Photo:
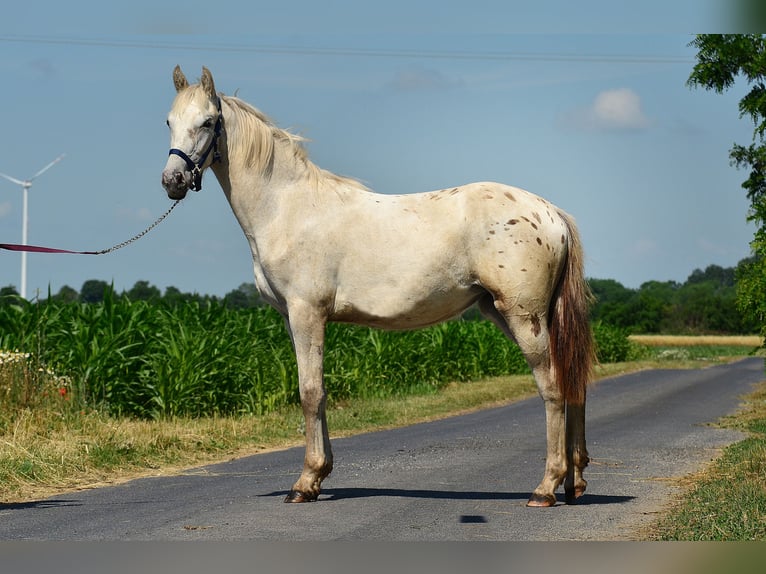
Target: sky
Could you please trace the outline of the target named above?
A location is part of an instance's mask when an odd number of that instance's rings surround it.
[[[530,190],[571,213],[578,222],[586,252],[586,275],[636,288],[650,280],[683,282],[693,271],[714,264],[730,268],[748,255],[754,227],[746,222],[748,203],[740,184],[747,176],[728,164],[731,144],[752,142],[753,123],[739,116],[737,105],[747,86],[740,84],[721,96],[685,85],[694,63],[693,32],[721,32],[719,1],[646,2],[616,7],[614,2],[405,1],[268,3],[220,0],[213,14],[202,1],[113,3],[76,1],[53,5],[33,1],[5,6],[0,31],[0,172],[24,180],[64,152],[65,158],[35,179],[29,193],[29,243],[73,250],[101,250],[126,240],[153,223],[171,204],[159,182],[170,142],[165,119],[174,95],[172,68],[179,63],[191,82],[199,77],[203,65],[211,70],[218,90],[247,100],[284,127],[307,138],[310,158],[322,168],[359,179],[378,193],[405,193],[433,190],[475,181],[495,180]],[[28,254],[27,296],[45,297],[67,285],[79,290],[87,279],[107,280],[120,292],[143,280],[159,287],[221,296],[252,279],[252,261],[247,243],[212,173],[206,173],[201,193],[190,193],[165,221],[141,239],[114,253],[99,256]],[[0,244],[21,242],[22,188],[3,179],[0,183]],[[0,286],[20,286],[20,254],[0,250]]]

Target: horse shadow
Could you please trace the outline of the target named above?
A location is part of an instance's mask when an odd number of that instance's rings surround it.
[[[11,510],[25,510],[44,509],[66,507],[82,506],[82,501],[63,499],[44,499],[42,500],[38,500],[25,502],[11,503],[0,503],[0,511]]]
[[[379,497],[402,498],[413,498],[439,500],[482,500],[495,501],[512,500],[527,501],[530,496],[530,492],[497,492],[475,491],[458,491],[382,488],[333,488],[323,489],[317,501],[333,501]],[[592,505],[623,504],[634,500],[635,496],[592,494],[586,493],[576,500],[575,505],[585,506]],[[261,495],[265,497],[283,497],[287,495],[288,491],[276,491]],[[565,502],[563,494],[557,496],[557,505]]]

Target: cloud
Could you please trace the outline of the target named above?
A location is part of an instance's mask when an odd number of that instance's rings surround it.
[[[611,131],[642,130],[648,128],[651,123],[648,117],[644,113],[640,96],[630,88],[620,88],[602,91],[598,93],[592,103],[586,107],[572,110],[562,118],[562,124],[566,127],[583,130],[600,131]]]

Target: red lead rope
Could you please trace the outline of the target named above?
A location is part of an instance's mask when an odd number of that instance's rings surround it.
[[[97,255],[98,254],[106,253],[108,251],[74,251],[62,249],[30,245],[10,244],[0,243],[0,249],[11,251],[43,253],[56,253],[79,254]]]
[[[63,249],[29,245],[12,244],[0,243],[0,249],[11,251],[24,252],[47,253],[77,254],[90,255],[95,255],[106,254],[115,251],[132,243],[144,236],[166,218],[170,213],[181,201],[177,199],[168,210],[146,229],[128,240],[109,248],[97,251],[75,251]]]

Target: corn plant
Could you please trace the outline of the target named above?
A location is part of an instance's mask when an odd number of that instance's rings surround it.
[[[91,407],[101,407],[117,414],[154,418],[193,415],[270,412],[283,405],[298,402],[297,370],[290,340],[281,316],[270,308],[232,309],[218,301],[155,302],[133,301],[108,291],[101,303],[65,303],[50,299],[34,303],[20,299],[0,305],[0,349],[14,349],[32,355],[41,366],[70,380],[78,400]],[[496,375],[526,373],[529,369],[517,346],[486,320],[455,320],[423,330],[402,332],[379,331],[356,326],[329,324],[326,330],[325,379],[331,401],[354,397],[382,397],[431,392],[452,381],[468,381]],[[626,335],[599,326],[595,337],[604,339],[599,348],[612,361],[625,351]]]

